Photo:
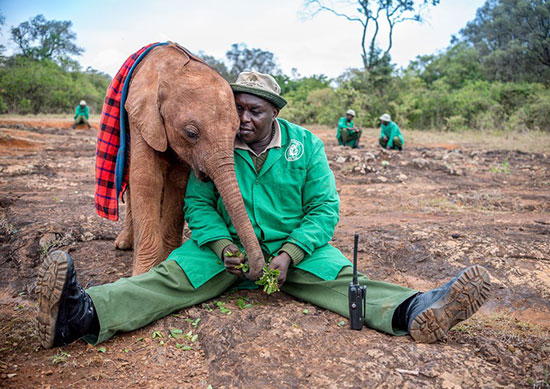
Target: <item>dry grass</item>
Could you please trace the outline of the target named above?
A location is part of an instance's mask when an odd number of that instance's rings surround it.
[[[498,150],[518,150],[526,152],[547,153],[550,149],[550,133],[536,132],[506,132],[502,131],[484,132],[471,130],[459,132],[448,132],[428,130],[424,131],[404,129],[402,131],[406,141],[406,145],[433,147],[443,147],[451,149],[456,148]],[[61,120],[71,122],[73,114],[42,114],[40,115],[0,115],[0,121],[44,122]],[[336,132],[335,128],[321,125],[306,125],[306,127],[326,141],[335,139]],[[379,134],[379,129],[373,128],[363,128],[363,142],[377,142]],[[90,120],[94,123],[99,123],[101,114],[90,114]]]
[[[0,116],[0,120],[14,120],[31,121],[36,120],[36,121],[59,120],[73,120],[74,114],[43,114],[35,115],[31,114],[27,115],[16,115],[2,114]],[[92,114],[91,112],[90,116],[90,120],[95,121],[99,121],[101,114],[99,113]]]
[[[526,152],[543,153],[548,153],[550,150],[550,133],[525,131],[523,132],[510,132],[498,131],[486,132],[471,130],[459,132],[450,132],[427,130],[427,131],[403,129],[402,131],[407,145],[433,147],[443,147],[451,149],[458,148],[472,149],[501,150],[518,150]],[[323,138],[323,140],[334,138],[336,134],[336,129],[325,126],[313,125],[309,126],[304,126]],[[364,142],[377,142],[379,136],[380,130],[375,128],[363,128],[363,136],[362,138]]]

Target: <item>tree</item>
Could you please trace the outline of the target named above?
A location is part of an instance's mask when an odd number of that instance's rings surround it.
[[[5,17],[1,12],[0,14],[0,29],[4,26],[5,22]],[[5,46],[4,45],[0,45],[0,57],[5,50]],[[0,34],[2,34],[1,31]]]
[[[550,0],[487,0],[485,4],[477,11],[475,19],[467,24],[465,28],[461,30],[462,39],[477,50],[482,58],[482,62],[490,79],[502,81],[543,81],[550,84]]]
[[[255,71],[274,75],[280,75],[282,74],[277,64],[273,53],[257,48],[249,49],[245,43],[234,43],[226,53],[227,62],[221,60],[209,55],[202,51],[198,52],[198,56],[206,62],[209,66],[215,70],[225,79],[229,82],[234,82],[241,71]]]
[[[204,51],[199,51],[197,55],[213,69],[219,73],[226,81],[230,82],[234,82],[235,80],[231,78],[231,75],[226,65],[223,61],[205,53]]]
[[[436,81],[442,79],[451,86],[451,88],[457,89],[463,87],[468,81],[481,80],[485,79],[479,54],[473,47],[469,46],[464,42],[460,42],[451,46],[445,51],[436,55],[430,55],[418,56],[415,60],[410,62],[407,71],[418,76],[430,86]]]
[[[70,55],[79,55],[85,50],[75,44],[76,34],[71,30],[72,22],[66,21],[46,20],[43,15],[38,15],[28,21],[22,23],[15,27],[11,28],[12,39],[20,49],[22,55],[28,58],[39,60],[48,59],[53,60],[59,64],[67,63],[67,60]]]
[[[245,43],[234,43],[226,53],[226,57],[230,65],[230,74],[234,77],[233,82],[241,71],[255,71],[275,75],[280,73],[280,70],[275,60],[275,55],[271,52],[257,48],[249,49]]]
[[[379,64],[380,60],[386,58],[382,63],[386,65],[390,56],[390,52],[393,46],[393,34],[395,26],[400,23],[407,21],[423,22],[422,12],[430,4],[434,6],[439,4],[439,0],[348,0],[344,2],[342,6],[345,10],[341,11],[337,10],[333,7],[327,6],[323,0],[306,0],[306,7],[313,10],[313,16],[322,11],[326,11],[355,23],[359,23],[362,27],[361,45],[363,65],[365,70],[370,71]],[[385,50],[380,49],[379,42],[379,36],[380,28],[382,23],[386,23],[388,30],[388,42]],[[373,26],[373,29],[369,30],[369,26]]]

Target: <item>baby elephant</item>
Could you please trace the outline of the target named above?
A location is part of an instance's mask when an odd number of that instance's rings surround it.
[[[239,128],[239,121],[231,88],[223,78],[201,60],[177,44],[171,43],[153,48],[136,67],[131,79],[125,107],[128,115],[130,141],[128,154],[129,176],[127,197],[127,214],[124,228],[115,241],[116,247],[124,249],[134,247],[133,276],[145,272],[165,259],[170,252],[181,245],[184,220],[183,210],[185,191],[191,168],[200,180],[212,179],[221,196],[248,256],[250,265],[249,278],[258,278],[262,270],[263,256],[244,206],[235,173],[233,151],[235,137]]]

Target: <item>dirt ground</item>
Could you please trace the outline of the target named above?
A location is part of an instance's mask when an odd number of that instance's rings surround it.
[[[122,225],[99,218],[93,210],[95,130],[67,129],[70,123],[36,118],[28,121],[0,120],[0,387],[21,388],[91,387],[116,388],[298,387],[349,388],[370,387],[522,387],[549,388],[550,372],[550,136],[530,140],[519,135],[513,139],[477,144],[465,135],[449,144],[444,133],[432,138],[405,131],[405,152],[382,151],[376,144],[376,129],[366,130],[360,150],[338,148],[331,128],[312,128],[324,140],[341,198],[341,220],[332,242],[350,258],[354,232],[360,233],[359,268],[371,278],[425,290],[438,286],[466,266],[480,263],[490,271],[493,285],[489,300],[475,316],[451,330],[447,342],[428,345],[415,343],[410,337],[393,337],[365,328],[360,332],[350,330],[347,319],[279,293],[268,297],[259,291],[229,292],[217,299],[174,314],[133,332],[119,335],[96,348],[79,341],[61,349],[46,350],[39,348],[35,323],[37,306],[34,291],[37,268],[51,249],[68,250],[74,258],[80,281],[85,287],[114,281],[131,273],[132,252],[114,250],[114,240]]]

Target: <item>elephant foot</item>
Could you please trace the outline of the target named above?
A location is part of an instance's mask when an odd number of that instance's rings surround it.
[[[117,249],[124,250],[129,250],[133,248],[133,234],[128,233],[126,230],[123,230],[118,236],[115,241],[115,246]]]

